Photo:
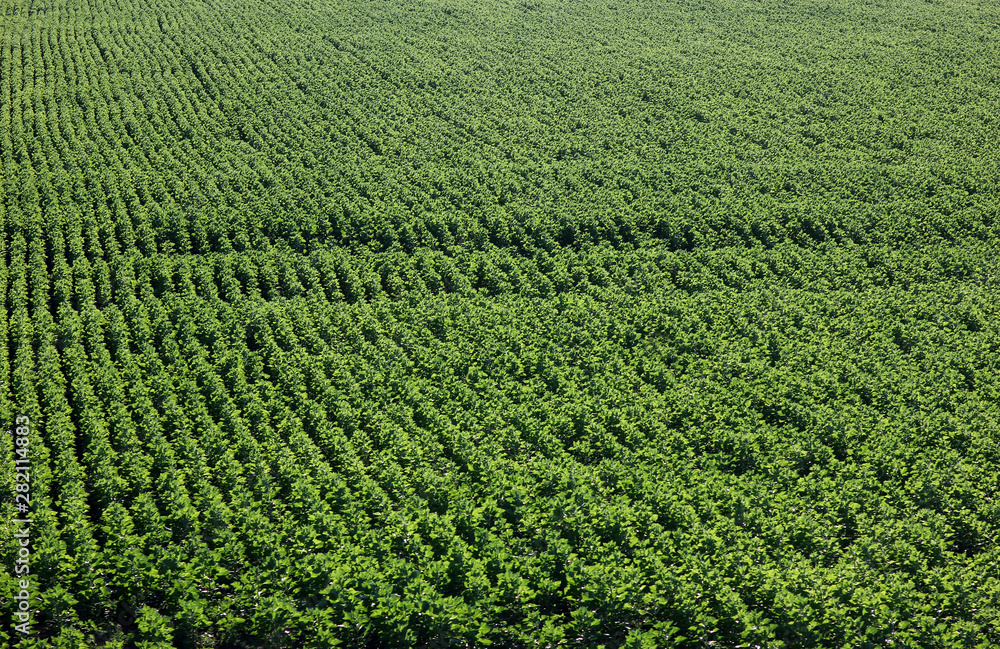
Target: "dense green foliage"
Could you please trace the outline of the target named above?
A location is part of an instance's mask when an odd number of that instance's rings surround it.
[[[275,0],[134,3],[127,0],[0,0],[0,349],[0,418],[32,418],[33,636],[15,633],[9,606],[0,615],[0,644],[22,647],[130,647],[670,646],[987,647],[1000,645],[1000,262],[1000,55],[1000,6],[987,2],[775,2]],[[15,590],[13,525],[0,528],[0,594],[8,605]],[[11,493],[15,469],[6,459],[0,476]],[[12,436],[1,436],[5,458],[13,457]]]

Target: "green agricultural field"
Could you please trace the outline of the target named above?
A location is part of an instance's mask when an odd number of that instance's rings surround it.
[[[1000,641],[1000,2],[976,0],[0,0],[0,393],[2,512],[0,531],[0,647],[90,649],[505,647],[991,648]]]

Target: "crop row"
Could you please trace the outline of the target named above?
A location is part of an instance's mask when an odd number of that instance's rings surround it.
[[[583,644],[624,642],[625,628],[703,638],[783,638],[792,643],[844,643],[856,632],[920,643],[993,637],[983,594],[998,587],[980,568],[994,559],[996,464],[996,376],[995,279],[939,274],[885,282],[886,260],[861,274],[866,280],[835,291],[814,286],[823,268],[850,268],[850,255],[799,251],[812,277],[797,283],[789,251],[760,251],[759,273],[732,289],[722,263],[698,265],[693,254],[670,253],[679,269],[702,277],[697,291],[675,286],[663,254],[617,258],[618,277],[580,278],[547,294],[472,289],[475,279],[455,270],[456,293],[430,288],[445,256],[428,251],[412,261],[418,287],[393,297],[377,288],[348,300],[318,292],[354,275],[379,279],[374,260],[333,253],[329,281],[304,282],[324,264],[287,250],[236,259],[273,283],[223,275],[232,259],[158,258],[120,264],[108,280],[83,257],[73,266],[74,290],[60,303],[46,269],[14,255],[9,272],[5,409],[26,408],[42,432],[42,462],[34,475],[43,630],[111,639],[117,621],[150,642],[160,636],[191,645],[217,636],[230,646],[317,634],[332,641],[429,642],[436,637],[500,643],[583,638]],[[933,249],[907,271],[921,273],[977,252]],[[114,283],[101,309],[92,285]],[[874,619],[861,617],[877,591],[879,600]],[[581,265],[599,273],[601,250]],[[642,290],[622,291],[642,275]]]
[[[953,58],[927,59],[921,40],[901,51],[908,73],[857,64],[791,71],[755,50],[754,21],[730,28],[749,38],[733,61],[711,72],[696,68],[710,53],[686,52],[692,37],[681,23],[626,46],[621,32],[592,34],[595,5],[562,28],[569,41],[551,41],[537,31],[541,14],[516,29],[500,8],[484,8],[486,22],[472,21],[468,10],[363,9],[364,3],[322,8],[308,3],[261,4],[249,14],[215,3],[94,4],[71,0],[38,15],[10,8],[1,36],[0,147],[4,167],[1,203],[7,231],[66,213],[116,231],[123,246],[151,251],[210,252],[287,240],[298,250],[325,243],[392,249],[500,245],[530,250],[608,241],[619,247],[650,241],[676,248],[838,241],[896,243],[995,237],[997,158],[990,145],[996,125],[993,71],[972,39],[949,44]],[[615,43],[636,57],[643,42],[662,49],[658,56],[630,67],[612,61]],[[512,33],[495,42],[484,37],[492,20],[511,27]],[[584,55],[577,46],[581,39],[602,39],[608,46]],[[427,21],[445,21],[436,32],[413,30]],[[960,111],[941,103],[944,96],[962,98]],[[693,8],[675,8],[679,19],[691,19]],[[848,44],[836,39],[829,45],[838,52]]]

